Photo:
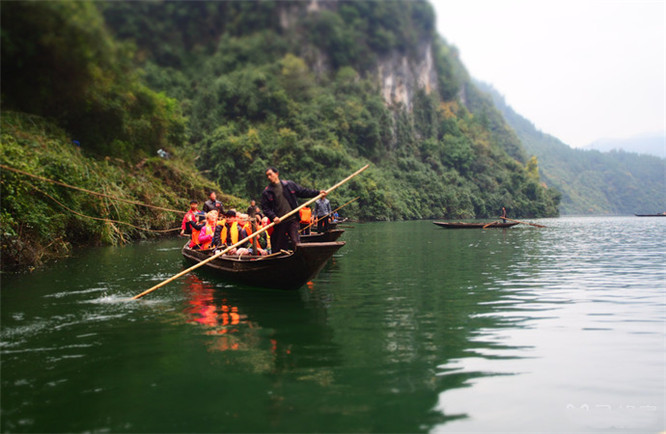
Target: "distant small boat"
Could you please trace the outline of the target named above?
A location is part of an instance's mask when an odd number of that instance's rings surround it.
[[[322,242],[318,243],[310,243],[298,244],[293,251],[283,251],[267,256],[236,256],[222,255],[205,264],[203,268],[214,272],[224,279],[235,282],[252,286],[280,289],[298,289],[316,276],[326,263],[345,243],[341,242]],[[186,244],[182,249],[182,254],[189,262],[198,263],[212,256],[212,251],[193,250],[188,248]]]
[[[666,217],[666,213],[662,213],[658,214],[635,214],[635,216],[640,217]]]
[[[520,224],[515,222],[506,222],[506,223],[495,221],[497,222],[485,223],[476,223],[454,222],[434,222],[434,224],[444,228],[455,229],[483,228],[508,228]]]

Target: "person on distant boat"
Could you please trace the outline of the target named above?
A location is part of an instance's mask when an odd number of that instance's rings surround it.
[[[321,233],[329,231],[329,224],[331,220],[331,210],[330,201],[324,197],[319,199],[315,203],[315,218],[317,222],[317,232]]]
[[[196,214],[198,211],[198,201],[194,200],[190,200],[190,208],[185,215],[182,221],[181,230],[180,235],[182,236],[191,234],[191,227],[187,226],[187,222],[196,220]]]
[[[218,216],[222,216],[224,213],[223,204],[219,201],[216,200],[216,191],[210,191],[209,196],[209,200],[205,201],[203,208],[203,212],[207,213],[214,210],[218,212]]]
[[[506,211],[505,207],[502,207],[502,214],[501,216],[503,223],[506,223],[506,219],[507,215],[506,216]]]
[[[319,191],[305,188],[291,181],[285,180],[280,180],[278,171],[275,167],[270,167],[265,171],[269,184],[262,193],[261,205],[263,213],[275,224],[273,232],[271,236],[271,244],[274,251],[278,251],[282,249],[288,249],[290,239],[295,247],[300,242],[299,229],[299,220],[296,215],[292,215],[283,222],[280,218],[298,207],[297,197],[305,198],[314,197],[320,194],[325,195],[328,193],[324,190]]]
[[[213,210],[206,213],[206,224],[202,229],[199,234],[198,241],[201,249],[204,250],[211,248],[214,235],[217,223],[218,217],[218,212]]]

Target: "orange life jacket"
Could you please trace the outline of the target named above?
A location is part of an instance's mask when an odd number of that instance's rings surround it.
[[[217,225],[221,226],[220,239],[220,240],[222,244],[226,244],[227,234],[226,219],[221,219],[223,220],[218,220]]]
[[[210,226],[208,222],[202,230],[207,235],[213,236],[215,231],[214,226]],[[206,242],[201,245],[201,249],[204,250],[209,249],[212,243],[212,238],[210,241]]]
[[[233,245],[239,242],[239,233],[238,224],[237,222],[233,222],[229,228],[230,232],[231,244]]]
[[[245,229],[248,236],[252,235],[255,231],[259,229],[259,228],[256,223],[256,222],[249,221],[244,224],[243,229]],[[259,240],[259,236],[252,238],[250,241],[255,254],[257,254],[258,250]],[[254,231],[252,230],[255,229]]]
[[[249,221],[248,221],[244,223],[242,227],[246,232],[248,236],[252,234],[253,233],[252,228],[252,223]]]
[[[194,247],[199,245],[198,236],[199,238],[200,230],[195,229],[192,225],[191,235],[191,239],[190,248]]]
[[[305,224],[309,224],[311,222],[312,212],[311,208],[307,207],[303,207],[299,212],[300,218],[300,222]]]

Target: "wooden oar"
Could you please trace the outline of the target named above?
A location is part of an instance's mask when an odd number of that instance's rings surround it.
[[[264,232],[276,224],[273,222],[254,233],[234,244],[204,260],[185,270],[133,297],[130,299],[135,300],[144,296],[180,277],[205,264],[235,248]],[[323,194],[319,194],[281,217],[280,218],[280,222],[296,213],[302,208],[311,204],[323,196]],[[349,176],[325,191],[328,194],[353,178],[368,168],[370,165],[366,165]]]
[[[547,226],[531,223],[517,220],[508,218],[506,217],[498,217],[500,218],[512,221],[518,223],[520,223],[530,225],[535,227],[544,228]]]
[[[349,201],[332,211],[326,215],[321,218],[325,218],[331,215],[338,210],[359,199],[361,197],[359,196]],[[305,230],[313,225],[315,223],[310,223],[309,225],[299,230],[299,233]],[[319,220],[319,219],[320,218],[316,219]]]

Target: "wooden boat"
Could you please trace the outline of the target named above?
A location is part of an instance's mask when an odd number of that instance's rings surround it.
[[[635,216],[640,217],[666,217],[666,213],[662,213],[658,214],[635,214]]]
[[[333,254],[343,246],[346,242],[312,242],[298,244],[293,251],[284,251],[268,256],[231,256],[223,255],[205,264],[202,268],[213,272],[227,280],[252,286],[290,290],[299,288],[316,276]],[[197,263],[209,257],[212,251],[190,250],[186,244],[181,251],[182,255],[190,262]]]
[[[313,231],[307,235],[300,235],[301,243],[324,242],[330,242],[335,241],[340,238],[340,237],[344,231],[343,229],[333,229],[326,232],[321,233]]]
[[[434,224],[444,228],[455,229],[480,228],[486,227],[487,228],[508,228],[516,225],[520,223],[514,222],[501,222],[497,221],[490,223],[477,223],[455,222],[434,222]]]

